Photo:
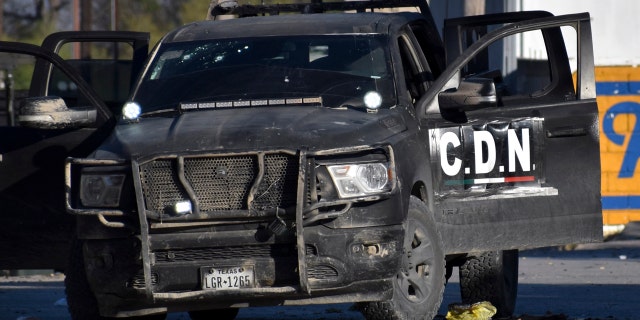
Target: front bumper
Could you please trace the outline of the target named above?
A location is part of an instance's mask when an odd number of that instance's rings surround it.
[[[392,280],[399,269],[403,236],[403,203],[394,182],[390,192],[356,199],[327,201],[327,192],[315,171],[320,161],[328,162],[334,153],[365,155],[372,152],[385,155],[391,166],[395,167],[392,148],[387,147],[364,147],[308,153],[301,151],[248,152],[241,154],[220,154],[180,156],[166,155],[133,160],[130,165],[136,210],[128,213],[126,208],[104,210],[78,207],[74,187],[83,166],[124,165],[120,162],[69,158],[67,168],[67,204],[69,212],[80,215],[96,215],[105,229],[132,229],[129,237],[116,236],[87,236],[85,244],[85,263],[90,284],[99,301],[102,314],[106,316],[140,315],[155,312],[247,306],[389,300]],[[255,280],[252,286],[225,290],[203,289],[203,270],[220,267],[248,267],[254,271]],[[171,203],[191,201],[193,211],[186,215],[171,211]],[[239,185],[243,192],[227,192]]]
[[[402,225],[381,227],[348,229],[332,229],[321,226],[305,228],[304,269],[300,268],[299,257],[294,243],[273,241],[257,244],[249,232],[188,233],[179,235],[152,235],[154,245],[151,249],[150,286],[146,285],[143,268],[141,264],[139,238],[112,240],[95,240],[85,242],[85,263],[87,267],[87,276],[100,304],[102,314],[108,316],[144,314],[145,310],[154,310],[159,312],[269,305],[291,305],[385,300],[391,297],[391,280],[398,271],[402,253]],[[219,266],[244,266],[251,265],[255,271],[255,288],[220,290],[202,290],[202,270]],[[301,284],[301,277],[307,281],[306,291]]]

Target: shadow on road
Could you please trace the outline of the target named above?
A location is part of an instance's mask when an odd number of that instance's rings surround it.
[[[581,320],[585,319],[622,320],[640,319],[637,309],[640,304],[640,224],[629,225],[625,232],[612,240],[604,243],[579,245],[568,251],[557,248],[546,248],[524,251],[520,254],[519,291],[514,320]],[[0,320],[52,320],[69,319],[64,300],[63,274],[0,278]],[[360,320],[365,319],[348,304],[314,306],[249,308],[241,310],[238,320],[284,320],[289,319],[312,320]],[[455,273],[446,288],[443,303],[440,309],[440,320],[446,313],[448,304],[460,302],[458,278]],[[187,313],[169,314],[168,320],[189,320]]]

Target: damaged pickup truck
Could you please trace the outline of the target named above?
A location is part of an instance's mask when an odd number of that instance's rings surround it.
[[[242,18],[191,23],[167,34],[151,53],[121,111],[108,109],[97,97],[77,102],[51,96],[26,99],[19,119],[21,125],[45,130],[90,130],[109,133],[90,154],[66,158],[66,210],[77,217],[76,235],[65,279],[69,308],[73,319],[140,316],[156,319],[175,311],[188,311],[192,319],[234,319],[240,307],[355,302],[367,319],[431,319],[437,314],[446,280],[457,266],[464,301],[491,300],[503,317],[513,313],[517,289],[518,249],[601,240],[601,220],[598,124],[589,15],[585,13],[555,17],[545,12],[522,12],[447,20],[442,41],[426,4],[419,5],[422,13],[363,12],[384,6],[398,6],[398,2],[349,2],[268,6],[240,6],[229,12]],[[494,57],[521,36],[538,37],[548,48],[540,60],[509,64]],[[578,54],[574,78],[563,35],[573,31]],[[319,13],[355,8],[355,13]],[[315,12],[311,14],[276,14],[283,11]],[[83,95],[92,96],[95,92],[83,84]],[[60,116],[47,114],[53,105]]]

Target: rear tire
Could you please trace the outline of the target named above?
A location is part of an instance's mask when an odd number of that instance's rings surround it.
[[[443,295],[445,279],[445,262],[441,239],[437,231],[434,219],[425,204],[418,198],[411,196],[408,215],[405,225],[405,237],[403,247],[404,256],[401,264],[401,268],[394,279],[393,288],[393,297],[390,301],[362,303],[357,305],[367,320],[402,320],[433,319],[437,313]]]
[[[498,318],[504,318],[511,317],[515,309],[515,305],[517,296],[518,274],[518,250],[507,250],[505,251],[490,251],[472,255],[468,257],[464,264],[460,267],[459,271],[461,295],[463,303],[473,303],[483,301],[490,301],[497,309],[497,314],[493,317]]]
[[[192,320],[231,320],[235,319],[240,309],[234,308],[227,308],[225,309],[199,310],[195,311],[189,311],[188,314]]]

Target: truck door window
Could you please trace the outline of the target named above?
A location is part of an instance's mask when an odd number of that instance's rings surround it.
[[[123,104],[128,97],[132,81],[133,48],[129,43],[117,42],[71,42],[63,45],[58,53],[64,57],[73,57],[65,60],[79,72],[84,80],[92,87],[114,114],[118,114]],[[59,72],[52,72],[48,90],[50,95],[58,96],[68,99],[77,97],[73,85],[65,75]]]
[[[423,23],[416,23],[411,25],[410,26],[410,32],[413,33],[414,37],[422,52],[432,74],[432,79],[437,78],[445,68],[444,53],[444,49],[439,35],[434,30]]]
[[[0,52],[1,69],[4,69],[3,76],[0,87],[0,126],[18,126],[18,111],[25,98],[32,96],[42,96],[47,95],[61,97],[69,108],[88,106],[90,100],[85,95],[81,93],[76,84],[70,80],[61,70],[54,66],[51,72],[52,77],[48,79],[46,74],[36,71],[35,65],[37,60],[34,56],[27,54]],[[48,80],[48,92],[38,92],[30,93],[31,85],[35,82],[42,82]]]
[[[29,87],[33,73],[35,58],[29,55],[2,52],[0,55],[2,80],[0,82],[0,126],[14,126],[17,122],[15,121],[17,116],[16,112],[20,101],[26,97],[28,92]]]
[[[419,54],[416,49],[411,43],[408,36],[404,35],[398,38],[398,46],[400,50],[401,60],[405,83],[407,92],[411,99],[412,103],[414,103],[422,97],[426,90],[422,82],[422,75],[425,69],[419,59]]]
[[[545,32],[555,32],[550,30],[536,30],[510,36],[495,42],[478,54],[461,71],[462,78],[488,78],[494,80],[499,100],[498,104],[504,106],[525,104],[540,99],[575,99],[575,90],[572,80],[571,72],[562,56],[558,56],[558,46],[549,44],[549,37],[545,37]],[[513,51],[516,54],[508,54]],[[564,46],[562,51],[564,55]]]

